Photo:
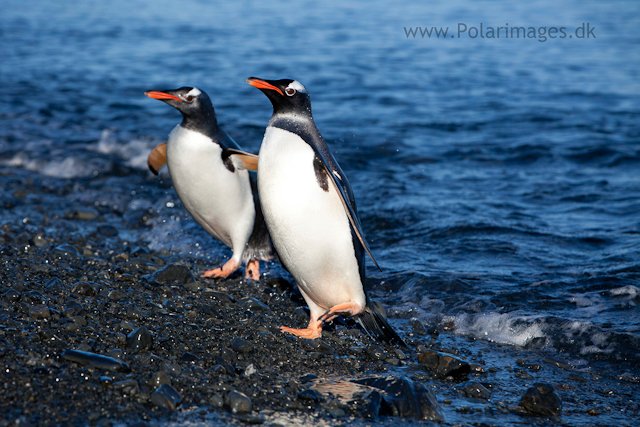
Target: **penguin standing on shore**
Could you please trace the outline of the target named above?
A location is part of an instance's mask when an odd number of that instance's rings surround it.
[[[203,91],[189,86],[173,90],[144,92],[146,96],[163,101],[182,112],[183,120],[170,133],[167,143],[160,145],[153,150],[148,159],[149,168],[156,174],[163,165],[167,163],[174,187],[184,206],[198,224],[214,237],[232,249],[233,255],[223,266],[205,272],[202,277],[225,278],[238,269],[242,263],[246,263],[245,277],[255,280],[260,280],[259,260],[269,260],[273,258],[271,243],[261,210],[254,179],[244,165],[256,162],[256,156],[239,154],[239,147],[231,137],[218,126],[214,109],[209,96]]]
[[[268,80],[249,78],[246,82],[261,90],[271,101],[274,111],[266,129],[259,154],[258,171],[258,188],[266,224],[281,262],[294,277],[302,294],[310,309],[310,320],[307,328],[301,330],[281,326],[281,330],[309,339],[320,338],[323,324],[339,316],[354,316],[368,333],[387,342],[404,343],[387,321],[384,315],[368,298],[365,292],[365,251],[372,257],[363,235],[351,186],[315,125],[312,115],[309,93],[302,84],[293,80]]]

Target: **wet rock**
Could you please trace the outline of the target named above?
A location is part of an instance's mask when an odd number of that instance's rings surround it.
[[[68,244],[63,244],[58,246],[54,248],[54,250],[59,253],[66,256],[77,257],[81,257],[81,255],[77,248],[75,246]]]
[[[74,285],[72,292],[75,294],[90,297],[97,296],[98,290],[96,285],[88,282],[79,282]]]
[[[517,378],[525,380],[530,380],[534,377],[525,370],[517,370],[514,372],[514,376]]]
[[[113,349],[109,351],[109,356],[118,359],[122,359],[124,355],[123,351],[120,349]]]
[[[310,312],[308,308],[309,307],[298,307],[293,311],[293,316],[301,322],[308,322],[310,317]]]
[[[324,355],[328,355],[330,356],[334,354],[333,349],[321,339],[316,339],[312,340],[306,339],[301,340],[308,352],[316,352],[320,353]]]
[[[404,360],[408,359],[408,358],[404,352],[400,349],[395,349],[394,352],[396,356],[396,358],[400,360]]]
[[[214,306],[206,304],[205,304],[201,307],[200,312],[203,314],[210,317],[218,317],[219,315],[218,311],[217,310]]]
[[[163,372],[164,371],[168,374],[176,377],[181,375],[182,373],[182,368],[179,366],[181,365],[164,363],[162,365]]]
[[[556,416],[560,414],[562,404],[561,400],[555,392],[551,385],[543,383],[536,383],[534,386],[527,389],[520,402],[520,407],[524,408],[529,414],[549,417]]]
[[[49,308],[45,305],[43,304],[37,304],[29,308],[29,316],[37,320],[47,319],[51,318],[51,312]]]
[[[112,388],[120,390],[123,394],[128,395],[135,395],[140,394],[140,390],[139,385],[137,381],[133,379],[128,379],[112,383]]]
[[[491,392],[483,385],[477,382],[473,381],[469,381],[464,383],[458,384],[455,388],[465,396],[471,398],[477,399],[481,399],[485,400],[491,398]]]
[[[141,319],[144,317],[135,303],[130,303],[127,307],[126,313],[127,317],[137,319]]]
[[[163,301],[162,306],[166,309],[172,312],[178,312],[178,308],[174,301],[169,299],[167,299]]]
[[[345,413],[344,409],[337,407],[327,407],[326,409],[328,413],[334,417],[339,418],[346,416],[346,411]]]
[[[359,411],[364,418],[376,419],[379,417],[381,410],[381,406],[383,402],[382,395],[379,391],[373,391],[366,396],[365,396],[361,402],[359,402],[360,409]]]
[[[4,297],[5,301],[6,301],[13,304],[19,302],[22,296],[22,294],[16,290],[14,289],[9,289],[6,293],[5,291]]]
[[[300,377],[299,378],[299,382],[302,384],[309,382],[312,382],[313,380],[318,378],[319,377],[313,374],[307,374]]]
[[[192,363],[198,361],[199,359],[197,356],[189,352],[184,352],[180,358],[181,361],[187,363]]]
[[[116,301],[118,301],[125,298],[126,296],[125,294],[118,290],[111,290],[108,294],[108,296],[109,300]]]
[[[411,318],[409,322],[412,329],[412,331],[415,335],[422,336],[426,335],[427,333],[426,329],[423,323],[418,319],[414,317],[415,318]]]
[[[238,416],[238,419],[244,423],[250,425],[257,425],[262,424],[266,421],[264,419],[258,416],[253,415],[249,414],[242,414]]]
[[[270,311],[270,308],[265,304],[253,297],[246,297],[239,300],[237,304],[246,310],[257,311]]]
[[[131,322],[127,321],[123,321],[119,324],[119,328],[122,330],[127,331],[132,331],[136,329]]]
[[[167,266],[149,275],[141,276],[151,283],[155,283],[163,285],[178,282],[182,284],[194,282],[194,277],[187,266],[179,264],[168,264]]]
[[[437,377],[442,379],[450,376],[454,378],[465,378],[470,372],[470,365],[466,362],[458,358],[446,353],[432,351],[428,351],[419,355],[418,360],[421,365]]]
[[[187,289],[192,292],[198,292],[203,290],[204,286],[202,282],[194,281],[193,282],[189,282],[182,285]]]
[[[254,374],[257,373],[257,370],[254,364],[249,364],[245,369],[243,373],[243,376],[248,378],[249,377]]]
[[[172,411],[182,402],[182,398],[179,392],[168,383],[164,383],[153,392],[150,398],[151,402],[157,406],[163,408],[168,409]]]
[[[203,292],[203,296],[205,296],[215,300],[223,304],[236,302],[234,297],[224,292],[216,291],[212,289],[206,288]]]
[[[97,231],[101,236],[108,237],[117,237],[119,233],[118,234],[118,230],[114,227],[110,225],[103,225],[98,227],[97,226]]]
[[[365,352],[371,359],[376,360],[382,360],[386,358],[386,353],[383,348],[377,345],[370,345],[365,348]]]
[[[63,311],[63,315],[66,317],[70,318],[74,316],[82,315],[85,311],[82,305],[76,301],[74,300],[69,300],[66,305]]]
[[[45,283],[44,288],[47,290],[58,291],[62,286],[63,288],[63,283],[59,278],[55,277],[53,277]]]
[[[214,394],[209,400],[209,404],[215,408],[222,408],[224,405],[224,400],[222,396],[218,394]]]
[[[88,323],[86,319],[84,317],[80,316],[73,316],[69,319],[71,320],[76,324],[82,327],[84,327],[88,325]]]
[[[476,364],[470,364],[470,368],[472,373],[482,374],[486,373],[486,371],[484,367],[480,365]]]
[[[85,220],[95,220],[99,216],[99,212],[95,209],[82,207],[83,208],[77,208],[72,212],[70,216],[72,219]]]
[[[298,399],[308,402],[320,402],[321,398],[317,391],[316,391],[312,389],[306,389],[298,393]]]
[[[250,413],[252,410],[252,403],[249,397],[242,393],[234,390],[227,395],[225,399],[225,403],[230,409],[234,413]]]
[[[131,368],[125,363],[120,360],[110,357],[85,351],[75,350],[66,350],[60,355],[64,359],[85,365],[89,365],[96,368],[116,372],[122,372],[127,373],[131,372]]]
[[[571,373],[567,377],[567,379],[575,382],[582,383],[588,383],[589,381],[585,378],[579,375]]]
[[[38,334],[41,340],[48,342],[49,344],[58,346],[62,347],[67,345],[65,341],[64,341],[59,337],[55,335],[49,331],[45,330],[41,330]]]
[[[151,348],[153,340],[151,334],[146,327],[143,326],[131,332],[127,336],[127,348],[137,351],[141,351],[146,350]]]
[[[48,244],[47,240],[41,235],[37,235],[33,237],[32,241],[34,246],[38,247],[42,247]]]
[[[571,370],[575,368],[571,365],[571,364],[553,359],[546,356],[543,360],[544,362],[565,370]]]
[[[519,359],[515,361],[517,365],[536,372],[540,370],[541,369],[541,365],[533,363],[530,363],[522,359]]]
[[[27,298],[29,300],[36,303],[43,303],[45,302],[45,298],[42,292],[33,290],[33,291],[26,292],[25,295]]]
[[[237,352],[240,353],[247,354],[253,352],[254,348],[253,344],[248,341],[241,338],[234,338],[231,343],[232,349]]]
[[[403,378],[396,378],[388,377],[386,378],[368,378],[357,380],[352,380],[353,383],[360,384],[375,388],[381,390],[382,403],[380,404],[379,415],[389,415],[420,419],[440,422],[444,421],[442,410],[433,395],[425,386],[420,383]]]

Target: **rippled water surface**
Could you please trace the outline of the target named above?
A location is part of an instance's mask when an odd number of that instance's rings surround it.
[[[0,17],[0,164],[4,171],[0,183],[18,175],[53,180],[71,189],[45,203],[92,204],[115,209],[124,216],[152,212],[146,227],[123,230],[122,235],[158,250],[218,260],[230,254],[186,216],[165,172],[157,179],[146,171],[146,155],[180,120],[178,111],[143,96],[144,90],[196,86],[210,93],[222,125],[245,149],[257,152],[271,109],[266,97],[243,81],[249,76],[298,79],[310,90],[316,122],[353,185],[363,226],[383,273],[370,269],[370,286],[402,329],[413,316],[435,325],[453,324],[456,336],[469,336],[487,343],[509,344],[512,358],[523,348],[561,354],[578,364],[601,363],[637,379],[640,347],[640,40],[640,2],[537,2],[532,4],[482,1],[429,4],[370,2],[277,3],[251,2],[228,3],[151,1],[70,2],[5,0]],[[474,26],[566,27],[568,35],[585,22],[594,27],[595,39],[507,39],[406,37],[405,26],[443,26],[455,35],[458,23]],[[0,223],[20,224],[25,216],[41,214],[2,210]],[[626,422],[624,416],[605,422]]]

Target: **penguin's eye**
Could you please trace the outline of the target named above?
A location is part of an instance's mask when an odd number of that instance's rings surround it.
[[[194,96],[190,95],[189,95],[185,97],[185,101],[190,102],[192,102],[195,98]]]
[[[287,88],[286,87],[285,92],[288,96],[293,96],[296,92],[296,90],[292,88]]]

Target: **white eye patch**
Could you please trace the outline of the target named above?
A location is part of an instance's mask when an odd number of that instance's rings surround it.
[[[197,97],[202,93],[199,89],[194,87],[184,96],[190,96]]]
[[[298,92],[306,93],[307,91],[305,87],[300,83],[297,81],[292,81],[287,87],[287,88],[291,88],[296,90]]]

